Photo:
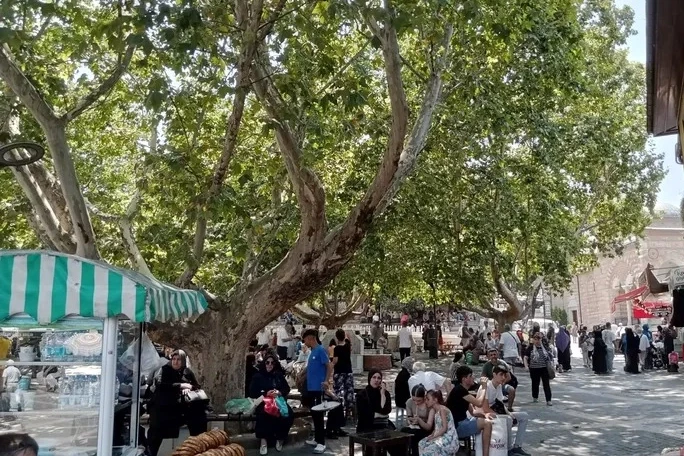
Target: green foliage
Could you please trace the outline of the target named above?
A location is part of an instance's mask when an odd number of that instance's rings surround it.
[[[625,240],[644,231],[662,174],[661,159],[645,144],[644,68],[627,60],[623,45],[631,30],[631,13],[605,0],[546,0],[483,0],[453,5],[446,1],[393,1],[404,68],[402,72],[412,121],[416,118],[433,62],[426,56],[440,39],[445,23],[451,20],[456,31],[442,97],[420,165],[367,237],[356,257],[328,291],[362,290],[370,295],[478,305],[494,296],[491,266],[494,261],[513,290],[522,292],[538,275],[556,289],[562,289],[576,270],[593,265],[599,255],[618,255]],[[2,2],[0,9],[0,41],[8,44],[17,62],[51,106],[61,113],[108,75],[129,43],[138,45],[131,66],[111,92],[70,126],[67,133],[84,194],[97,208],[121,215],[137,190],[141,195],[140,213],[134,221],[137,242],[152,271],[162,280],[176,281],[191,254],[198,205],[207,191],[222,148],[242,37],[235,25],[234,9],[219,1],[49,2],[29,0]],[[304,165],[311,167],[325,184],[328,226],[340,224],[369,186],[386,147],[390,117],[382,55],[353,2],[333,0],[322,2],[289,2],[262,50],[273,66],[272,79],[286,105],[288,121],[297,134]],[[273,124],[256,98],[250,93],[226,183],[210,210],[207,242],[196,282],[215,293],[224,293],[240,283],[246,260],[259,256],[259,275],[279,263],[297,238],[300,222],[295,198],[273,136]],[[9,172],[0,170],[0,206],[13,208],[0,223],[0,241],[5,248],[39,245],[24,217],[30,212]],[[124,265],[128,259],[115,225],[95,218],[99,247],[105,260]],[[23,106],[17,106],[23,136],[41,142],[42,135]],[[266,2],[266,16],[277,2]]]
[[[501,18],[493,11],[484,9],[476,13],[485,30],[510,30],[505,39],[492,32],[483,46],[455,59],[458,63],[488,55],[486,60],[467,65],[459,72],[460,86],[445,92],[446,99],[417,172],[402,189],[395,202],[346,273],[352,275],[351,281],[372,281],[375,287],[405,300],[419,298],[488,309],[496,294],[491,264],[495,263],[508,287],[523,300],[530,284],[539,276],[556,290],[564,289],[577,271],[594,266],[600,255],[619,255],[625,242],[641,234],[651,219],[650,215],[663,174],[662,159],[646,142],[644,68],[627,60],[623,45],[632,28],[630,10],[616,10],[606,2],[585,2],[580,10],[520,6],[515,14]]]
[[[551,318],[560,325],[569,325],[569,320],[567,312],[565,309],[558,307],[551,307]]]

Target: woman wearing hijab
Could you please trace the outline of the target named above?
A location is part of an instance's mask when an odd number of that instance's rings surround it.
[[[275,400],[279,397],[287,398],[290,388],[286,380],[279,361],[275,354],[269,354],[260,366],[259,373],[253,377],[249,388],[249,397],[256,399],[263,397],[265,401],[268,398]],[[275,441],[276,451],[282,451],[283,444],[287,437],[294,420],[294,413],[288,404],[288,416],[275,416],[266,412],[265,402],[263,402],[256,408],[255,436],[261,440],[260,455],[266,455],[269,442]]]
[[[357,433],[386,429],[395,429],[394,425],[389,421],[389,415],[391,411],[391,397],[383,380],[383,376],[382,372],[376,369],[370,369],[368,376],[368,385],[362,391],[357,394],[357,425],[356,429]],[[405,455],[407,449],[403,446],[387,448],[388,452],[391,456],[400,455]]]
[[[570,336],[565,326],[562,326],[556,336],[556,347],[558,351],[558,363],[561,372],[570,370],[571,368],[570,361],[571,357],[570,346]]]
[[[383,376],[382,372],[376,369],[370,369],[368,376],[368,385],[362,391],[357,394],[357,432],[366,432],[381,429],[391,428],[395,427],[391,423],[388,418],[391,411],[391,397],[383,380]]]
[[[206,404],[199,402],[186,402],[181,398],[190,391],[201,389],[194,374],[187,366],[187,357],[184,351],[178,350],[172,353],[170,362],[158,371],[154,383],[155,389],[150,406],[150,428],[148,434],[148,443],[151,456],[156,456],[163,440],[169,438],[178,438],[180,426],[187,424],[190,435],[195,436],[206,431],[207,427],[206,412],[205,414]]]
[[[401,363],[401,370],[395,380],[395,403],[397,408],[406,408],[406,404],[411,396],[408,383],[412,371],[412,367],[414,362],[413,358],[409,356],[405,358]]]
[[[607,374],[607,362],[606,358],[607,352],[607,347],[603,339],[601,330],[594,330],[594,341],[592,359],[592,367],[595,374]]]
[[[625,358],[626,361],[624,370],[628,373],[639,374],[639,338],[634,333],[631,327],[626,327],[623,335]]]

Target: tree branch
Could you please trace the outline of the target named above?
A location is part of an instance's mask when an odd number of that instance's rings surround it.
[[[323,186],[314,172],[302,165],[301,160],[301,151],[297,140],[286,120],[281,100],[271,79],[265,76],[268,72],[264,62],[253,65],[254,76],[260,81],[254,84],[256,94],[270,118],[275,128],[276,138],[290,180],[298,200],[301,218],[300,232],[297,244],[304,252],[310,252],[317,248],[327,232],[327,223],[325,213],[325,194]]]
[[[275,7],[270,14],[268,18],[263,24],[259,26],[259,31],[257,41],[262,42],[270,33],[276,21],[277,21],[287,14],[288,14],[296,10],[296,8],[286,13],[281,14],[288,0],[278,0],[278,3]]]
[[[495,259],[492,259],[490,266],[493,281],[494,281],[495,288],[501,297],[512,307],[520,311],[521,309],[521,305],[516,295],[510,288],[502,276],[499,268],[497,264]]]
[[[67,123],[75,119],[87,109],[101,97],[108,93],[118,82],[127,70],[129,66],[136,48],[135,44],[129,44],[126,49],[123,55],[119,55],[117,64],[108,77],[103,81],[93,90],[88,94],[76,102],[77,103],[60,118]]]
[[[9,168],[32,206],[32,213],[27,215],[30,224],[46,246],[56,250],[68,253],[74,253],[76,249],[76,242],[71,233],[71,221],[65,208],[66,204],[55,178],[45,167],[44,163],[38,162],[25,166]],[[19,117],[13,110],[11,106],[11,100],[15,97],[9,92],[6,97],[0,98],[0,116],[3,120],[0,124],[0,131],[8,133],[13,137],[20,135]],[[16,150],[12,153],[18,158],[26,152]],[[6,111],[6,115],[1,114]]]
[[[385,70],[392,109],[392,126],[386,151],[379,169],[371,185],[362,199],[357,204],[343,224],[328,235],[326,250],[335,261],[346,262],[349,258],[343,253],[353,246],[358,245],[375,217],[383,212],[414,167],[418,157],[424,148],[434,112],[440,96],[442,84],[442,74],[448,59],[453,28],[450,24],[446,26],[442,44],[442,52],[434,71],[431,75],[418,116],[409,137],[408,144],[404,148],[404,137],[407,131],[408,111],[401,75],[401,66],[397,35],[388,17],[380,38],[382,44],[385,63]],[[371,25],[375,33],[379,33],[377,26]]]
[[[220,194],[231,162],[234,156],[245,105],[245,101],[250,88],[250,70],[257,46],[256,38],[261,16],[263,9],[263,0],[256,0],[252,6],[251,18],[245,1],[237,1],[236,7],[238,26],[243,32],[243,43],[237,67],[237,73],[231,113],[227,121],[224,139],[224,145],[219,160],[215,166],[210,187],[207,194],[197,206],[196,222],[191,255],[186,261],[186,267],[176,283],[182,287],[188,287],[198,270],[202,260],[208,222],[207,215],[208,210]]]
[[[103,212],[90,202],[86,200],[87,206],[90,212],[105,221],[111,223],[116,223],[119,227],[124,247],[126,248],[130,261],[137,271],[148,277],[154,277],[137,245],[133,232],[133,220],[139,211],[140,191],[137,191],[129,203],[124,216],[118,216]]]
[[[4,80],[6,84],[41,125],[47,125],[54,124],[58,120],[52,108],[48,105],[40,94],[38,90],[28,79],[14,62],[11,53],[7,44],[3,44],[0,48],[0,77]]]

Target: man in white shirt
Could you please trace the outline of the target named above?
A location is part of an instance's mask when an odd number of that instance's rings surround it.
[[[8,360],[2,375],[2,384],[4,392],[13,392],[17,390],[19,382],[21,378],[21,373],[19,369],[15,366],[13,360]]]
[[[288,325],[283,326],[279,326],[276,332],[277,338],[277,353],[280,360],[285,360],[287,359],[289,344],[293,339],[292,335],[288,331]]]
[[[602,332],[602,338],[606,346],[607,353],[606,354],[606,362],[607,370],[609,373],[613,371],[613,363],[615,352],[615,343],[616,337],[611,328],[611,323],[607,321],[605,329]]]
[[[421,384],[425,387],[426,391],[437,389],[447,392],[451,383],[448,379],[432,371],[425,371],[426,367],[425,363],[421,362],[415,362],[413,366],[414,375],[411,376],[408,381],[409,391],[413,391],[414,386]]]
[[[510,325],[505,325],[504,328],[505,332],[501,334],[499,342],[499,352],[502,353],[504,361],[511,367],[511,372],[515,372],[513,368],[519,357],[519,339],[515,333],[511,329]]]
[[[524,412],[509,412],[503,404],[504,398],[502,387],[505,383],[508,372],[506,368],[496,365],[493,369],[493,379],[487,382],[486,400],[482,407],[485,414],[490,413],[496,413],[498,416],[506,418],[508,435],[508,454],[511,455],[531,456],[526,452],[521,448],[523,439],[529,420],[528,414]],[[515,421],[518,427],[514,440],[512,429]],[[480,389],[485,388],[481,385]]]
[[[271,332],[266,329],[267,328],[262,328],[257,334],[257,346],[259,346],[268,345],[270,342]]]
[[[411,356],[411,349],[415,343],[411,331],[408,327],[408,320],[401,322],[401,327],[398,332],[397,339],[398,337],[398,344],[400,355],[400,360],[403,361],[407,357]]]

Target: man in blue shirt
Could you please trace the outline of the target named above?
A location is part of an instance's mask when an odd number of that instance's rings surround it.
[[[311,351],[308,359],[307,370],[307,397],[310,407],[322,403],[323,395],[326,390],[330,388],[333,371],[333,366],[324,347],[318,343],[318,331],[311,329],[307,329],[303,334],[304,343],[309,347]],[[313,452],[317,454],[324,453],[326,449],[325,442],[324,416],[325,412],[318,412],[312,411],[312,416],[314,428],[314,440],[307,440],[306,444],[315,445]]]

